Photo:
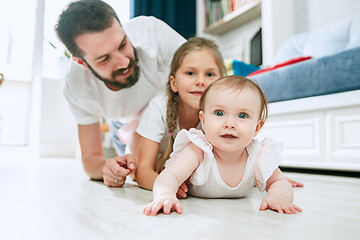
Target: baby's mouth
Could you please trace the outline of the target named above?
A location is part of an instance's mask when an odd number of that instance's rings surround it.
[[[231,134],[225,134],[221,135],[222,138],[232,140],[232,139],[236,139],[237,137]]]

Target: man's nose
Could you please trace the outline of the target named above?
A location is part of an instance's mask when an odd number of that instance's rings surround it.
[[[130,62],[130,59],[121,53],[117,52],[114,56],[113,58],[113,62],[114,70],[124,69],[128,67]]]

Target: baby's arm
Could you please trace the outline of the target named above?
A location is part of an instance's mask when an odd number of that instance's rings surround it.
[[[151,140],[144,137],[140,136],[139,147],[138,159],[136,171],[136,180],[139,186],[145,189],[152,190],[154,182],[156,178],[159,174],[155,170],[155,166],[160,146],[160,143]],[[186,193],[188,189],[184,182],[178,189],[178,197],[182,198],[186,198],[187,194]]]
[[[260,210],[264,210],[268,208],[280,212],[278,213],[294,214],[298,211],[301,213],[302,209],[296,205],[292,203],[293,199],[293,190],[291,185],[287,179],[282,173],[278,167],[273,173],[269,179],[267,180],[266,187],[267,194],[261,203]]]
[[[195,145],[191,143],[185,147],[172,161],[159,175],[156,179],[154,184],[153,191],[153,196],[154,200],[150,203],[145,206],[143,213],[146,215],[150,215],[154,216],[162,209],[165,214],[169,214],[171,211],[175,211],[180,214],[182,211],[182,207],[179,200],[175,197],[179,186],[186,180],[199,165],[203,159],[204,154],[202,150]]]

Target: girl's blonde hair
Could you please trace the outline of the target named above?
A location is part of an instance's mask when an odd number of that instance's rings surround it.
[[[225,76],[225,67],[223,59],[217,45],[212,41],[208,39],[198,37],[190,38],[190,39],[179,47],[175,53],[172,60],[170,68],[170,73],[169,77],[171,76],[175,77],[177,71],[181,66],[186,55],[190,53],[204,49],[208,50],[212,54],[219,69],[220,76]],[[172,134],[175,130],[177,126],[177,118],[179,102],[179,96],[177,92],[173,92],[169,81],[167,85],[168,95],[167,110],[166,121],[169,133],[168,144],[166,149],[161,155],[159,159],[157,165],[156,170],[159,174],[163,170],[166,160],[168,160],[170,155],[173,150],[174,136],[173,138]]]
[[[260,112],[259,119],[265,122],[268,116],[268,102],[266,96],[258,84],[251,80],[245,77],[241,76],[234,75],[232,76],[226,76],[219,79],[211,83],[206,89],[200,99],[200,110],[203,111],[205,106],[206,98],[207,94],[213,89],[218,88],[222,88],[231,89],[235,91],[240,91],[244,88],[248,87],[254,89],[258,92],[261,99],[261,108]]]

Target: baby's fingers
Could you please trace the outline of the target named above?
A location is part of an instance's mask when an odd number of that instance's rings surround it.
[[[264,200],[263,200],[259,209],[260,211],[264,211],[265,210],[269,207],[268,203]]]
[[[292,208],[294,209],[295,213],[296,211],[301,212],[303,211],[300,207],[294,204],[291,205],[293,205]]]
[[[296,205],[291,203],[291,204],[283,206],[283,209],[286,214],[296,214],[298,210],[299,213],[300,211],[301,213],[302,209]]]
[[[178,214],[182,214],[183,211],[182,206],[179,200],[175,205],[175,210]]]
[[[152,216],[156,216],[158,212],[162,209],[163,209],[164,214],[166,210],[165,209],[165,202],[167,202],[167,200],[165,201],[161,201],[155,202],[155,203],[152,207],[152,209],[150,215]]]
[[[143,214],[146,215],[150,215],[153,207],[153,202],[149,203],[144,207]]]
[[[172,202],[168,200],[166,200],[163,205],[163,210],[164,214],[169,214],[171,212],[172,206]]]

